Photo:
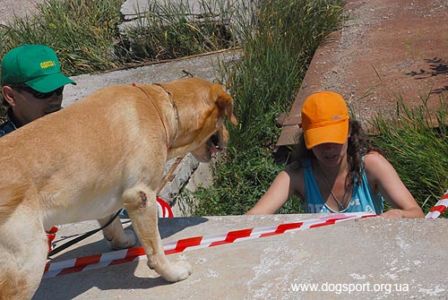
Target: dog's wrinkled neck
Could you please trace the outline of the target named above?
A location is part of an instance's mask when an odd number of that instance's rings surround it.
[[[177,133],[178,133],[177,129],[179,122],[179,116],[176,104],[175,103],[170,92],[165,89],[162,85],[155,83],[153,84],[159,87],[167,94],[174,113],[175,124],[172,124],[171,129],[171,133],[168,127],[167,122],[164,118],[162,113],[159,107],[153,100],[151,96],[147,93],[143,87],[133,84],[134,87],[136,87],[142,91],[150,101],[156,110],[158,114],[165,131],[166,136],[167,150],[170,150],[177,137]]]
[[[173,97],[172,93],[163,87],[164,86],[158,83],[154,83],[154,85],[158,86],[164,90],[167,94],[174,113],[175,118],[175,124],[172,124],[173,133],[170,140],[167,141],[169,141],[169,145],[168,149],[170,149],[176,140],[178,132],[179,120],[179,114],[178,109],[174,100]],[[168,135],[168,130],[167,133]]]

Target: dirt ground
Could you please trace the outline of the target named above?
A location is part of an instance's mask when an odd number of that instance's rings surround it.
[[[344,11],[347,17],[339,31],[332,33],[316,52],[289,114],[283,123],[283,130],[278,142],[278,146],[294,144],[296,136],[300,133],[300,110],[303,100],[310,94],[319,90],[333,90],[342,94],[349,103],[358,119],[366,125],[371,118],[377,114],[386,114],[392,118],[397,108],[397,100],[402,99],[406,104],[413,106],[421,104],[423,99],[429,98],[428,105],[432,108],[439,106],[440,96],[448,92],[448,19],[448,2],[440,0],[347,0]]]

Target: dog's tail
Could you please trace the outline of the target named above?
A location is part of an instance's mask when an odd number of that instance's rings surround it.
[[[13,184],[11,185],[4,185],[0,186],[0,225],[6,222],[19,205],[24,199],[26,190],[27,190],[27,186],[23,184]]]

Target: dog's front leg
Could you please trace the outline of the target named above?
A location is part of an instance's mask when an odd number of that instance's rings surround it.
[[[191,273],[191,267],[186,261],[180,261],[176,263],[170,262],[165,256],[158,228],[158,224],[156,200],[156,192],[152,190],[147,186],[143,184],[139,184],[134,187],[125,191],[123,195],[123,204],[127,211],[132,221],[134,230],[135,230],[140,241],[144,248],[148,258],[148,266],[153,269],[163,277],[166,281],[174,282],[186,279]]]
[[[107,226],[103,229],[103,234],[107,241],[109,242],[112,249],[122,249],[131,247],[136,244],[136,238],[132,231],[124,231],[124,230],[119,217],[116,216],[112,223]],[[112,215],[105,218],[97,220],[100,224],[102,226],[106,225],[114,215]]]

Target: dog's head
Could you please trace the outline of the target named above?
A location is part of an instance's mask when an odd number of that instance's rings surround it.
[[[225,120],[228,119],[232,125],[237,125],[237,120],[233,112],[233,100],[231,96],[225,92],[223,86],[219,84],[215,84],[205,80],[197,78],[190,78],[176,81],[162,86],[172,94],[177,106],[179,118],[179,125],[177,137],[172,149],[171,155],[172,157],[185,154],[187,152],[191,152],[200,162],[206,162],[210,160],[213,154],[222,150],[226,147],[229,138],[229,134],[225,126]]]
[[[213,84],[210,90],[210,98],[214,104],[208,118],[204,123],[203,133],[203,139],[199,142],[200,146],[195,149],[191,152],[196,159],[201,162],[209,162],[213,155],[225,149],[229,139],[229,134],[224,122],[226,118],[229,120],[232,125],[236,126],[238,122],[233,112],[233,99],[229,94],[225,92],[222,86],[218,84]]]

